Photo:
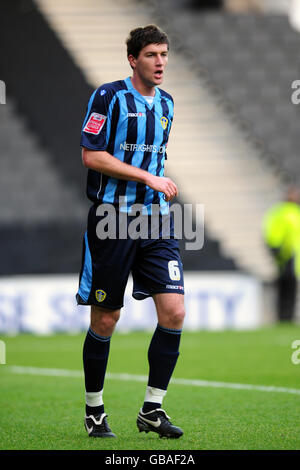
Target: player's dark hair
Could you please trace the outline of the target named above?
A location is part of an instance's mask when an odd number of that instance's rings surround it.
[[[129,36],[126,41],[127,49],[127,57],[131,55],[136,58],[137,58],[141,50],[145,47],[150,44],[167,44],[169,50],[169,41],[167,36],[165,32],[164,32],[154,24],[151,24],[144,27],[140,27],[133,30],[129,33]]]

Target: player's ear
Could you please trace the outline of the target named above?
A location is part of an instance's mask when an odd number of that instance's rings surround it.
[[[129,64],[132,69],[134,70],[136,65],[136,59],[131,53],[128,57]]]

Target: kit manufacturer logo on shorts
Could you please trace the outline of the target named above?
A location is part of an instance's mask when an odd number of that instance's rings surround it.
[[[167,128],[168,124],[168,120],[167,118],[163,116],[160,120],[162,126],[164,130]]]
[[[93,112],[90,116],[87,122],[84,127],[83,131],[91,134],[98,135],[103,127],[105,123],[106,119],[106,116]]]
[[[95,291],[95,296],[98,302],[103,302],[105,300],[106,296],[107,295],[105,291],[99,289]]]
[[[179,290],[183,290],[183,286],[179,285],[166,285],[167,290],[168,289]]]

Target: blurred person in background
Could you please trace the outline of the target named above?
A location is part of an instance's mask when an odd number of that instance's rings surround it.
[[[284,201],[281,202],[270,208],[265,214],[263,224],[263,233],[264,239],[271,252],[278,271],[277,288],[277,316],[279,321],[291,321],[295,318],[295,313],[297,293],[297,286],[300,275],[300,193],[297,187],[291,186],[288,190]]]

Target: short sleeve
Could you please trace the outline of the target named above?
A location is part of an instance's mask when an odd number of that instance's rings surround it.
[[[112,97],[110,91],[103,88],[97,88],[92,95],[89,101],[85,118],[82,128],[80,146],[95,150],[106,150],[109,137],[107,130],[111,127],[107,124],[110,119],[109,112],[109,108]]]

